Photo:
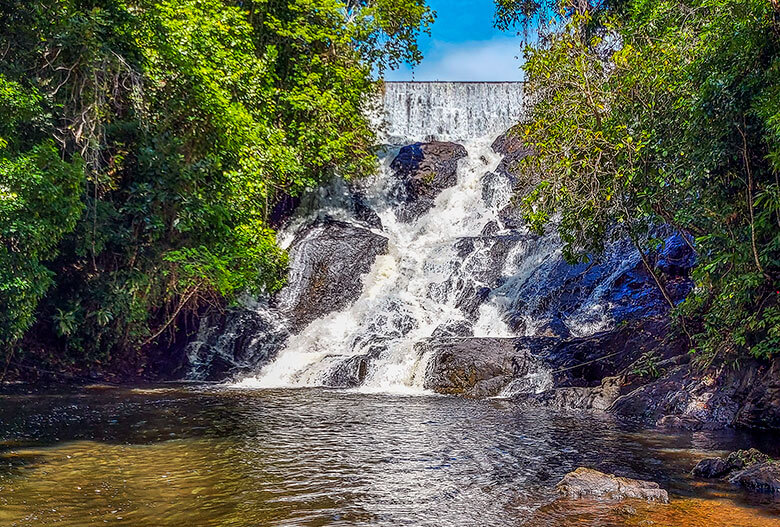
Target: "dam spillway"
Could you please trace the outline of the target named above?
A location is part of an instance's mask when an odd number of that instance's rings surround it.
[[[383,87],[381,108],[383,116],[379,135],[384,143],[401,144],[417,141],[464,141],[480,137],[498,135],[517,123],[522,116],[524,108],[523,95],[524,82],[416,82],[386,82]]]

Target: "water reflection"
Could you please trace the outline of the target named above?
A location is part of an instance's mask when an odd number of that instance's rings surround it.
[[[736,434],[701,433],[676,436],[640,431],[634,426],[605,416],[522,410],[505,401],[470,401],[439,397],[385,397],[320,390],[237,392],[195,386],[147,390],[96,389],[67,394],[14,394],[0,397],[0,526],[79,526],[112,523],[129,526],[388,525],[557,525],[660,525],[780,525],[780,505],[751,502],[728,487],[691,480],[686,474],[696,460],[713,450],[752,446],[767,447],[760,438]],[[672,506],[552,502],[554,485],[562,475],[580,465],[656,481],[673,494]]]

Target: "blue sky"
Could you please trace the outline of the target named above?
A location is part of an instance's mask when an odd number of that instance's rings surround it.
[[[518,80],[522,78],[519,68],[520,40],[511,32],[502,32],[492,27],[494,11],[494,0],[428,0],[428,4],[437,12],[437,19],[432,28],[431,37],[423,36],[419,43],[425,57],[422,63],[413,70],[408,67],[386,73],[386,80],[451,80],[455,81],[482,80]]]

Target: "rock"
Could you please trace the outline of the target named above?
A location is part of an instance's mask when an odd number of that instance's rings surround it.
[[[722,477],[729,473],[732,469],[724,459],[720,458],[707,458],[698,462],[696,466],[692,469],[691,474],[697,477],[707,478],[709,479]]]
[[[773,460],[761,452],[755,449],[735,451],[724,457],[703,459],[692,469],[692,475],[704,478],[721,478],[728,477],[728,481],[732,484],[752,492],[780,494],[780,462]]]
[[[324,381],[324,385],[331,387],[348,388],[356,387],[362,384],[366,377],[371,357],[368,355],[357,355],[337,364],[330,372],[328,378]]]
[[[401,204],[396,210],[396,215],[401,221],[408,222],[414,221],[433,207],[435,199],[443,190],[457,184],[457,166],[458,160],[467,156],[467,151],[463,146],[455,143],[434,141],[429,143],[417,143],[403,147],[390,165],[398,184],[392,196]]]
[[[371,208],[365,195],[361,192],[355,191],[353,194],[353,213],[356,220],[373,229],[382,230],[383,226],[379,215]]]
[[[655,265],[657,269],[670,276],[676,276],[687,277],[692,269],[696,266],[697,258],[695,251],[691,247],[692,243],[692,239],[689,235],[688,242],[679,232],[665,238],[663,245],[657,256]]]
[[[500,227],[496,221],[489,221],[484,227],[480,235],[484,237],[489,237],[494,236],[500,231]]]
[[[421,356],[428,353],[432,354],[426,374],[425,388],[439,393],[469,397],[484,397],[495,396],[515,378],[524,376],[539,366],[544,361],[539,358],[551,343],[549,339],[531,338],[449,338],[447,339],[429,339],[416,344],[415,348]]]
[[[702,429],[704,425],[700,420],[692,416],[680,415],[665,415],[655,423],[657,427],[678,430],[696,431]]]
[[[524,146],[520,137],[518,128],[514,127],[501,135],[493,142],[491,146],[494,151],[504,156],[497,169],[497,172],[514,178],[518,177],[518,165],[521,160],[527,156],[532,154],[532,150]]]
[[[482,179],[482,198],[486,206],[490,208],[498,208],[507,203],[512,196],[514,183],[511,177],[506,174],[499,174],[492,172],[487,172]]]
[[[498,218],[505,229],[516,230],[523,228],[525,226],[525,222],[522,211],[517,203],[510,203],[510,204],[501,209],[498,213]]]
[[[469,337],[473,336],[473,327],[468,321],[463,320],[459,321],[453,321],[439,325],[432,333],[432,338],[455,337]]]
[[[748,365],[742,366],[746,371],[745,380],[736,391],[746,394],[740,398],[742,404],[734,420],[734,425],[740,427],[758,429],[780,430],[780,358],[776,358],[768,364],[764,363],[759,363],[754,366],[754,370]]]
[[[557,491],[566,497],[575,499],[586,498],[594,498],[612,500],[619,500],[631,498],[664,503],[668,503],[669,499],[667,491],[660,488],[658,484],[654,482],[632,479],[603,473],[589,468],[580,467],[564,476],[562,480],[556,486]]]
[[[289,248],[290,268],[288,283],[274,299],[278,310],[290,318],[290,325],[293,330],[299,330],[314,320],[332,312],[343,308],[359,297],[362,290],[362,282],[358,278],[370,270],[377,256],[387,251],[388,239],[356,225],[330,220],[318,222],[299,233]]]
[[[729,482],[746,490],[754,492],[776,494],[780,494],[780,462],[772,461],[762,461],[737,472],[729,478]]]
[[[733,451],[725,457],[715,458],[707,458],[700,461],[692,470],[692,475],[705,478],[719,478],[727,475],[733,472],[749,468],[755,465],[772,462],[771,458],[756,449]]]
[[[665,341],[669,329],[667,320],[663,318],[650,318],[638,320],[615,329],[601,332],[587,337],[579,337],[562,341],[553,348],[548,359],[559,368],[568,368],[571,376],[590,385],[598,383],[606,377],[615,376],[631,366],[641,355],[650,352],[656,352],[662,361],[667,355],[679,355],[687,351],[682,342],[673,340]]]
[[[665,416],[673,416],[690,424],[700,423],[702,429],[718,429],[732,426],[750,428],[780,429],[780,400],[775,402],[773,391],[778,381],[773,377],[776,366],[774,362],[771,367],[756,361],[747,361],[737,370],[722,364],[704,371],[693,369],[684,361],[688,358],[680,351],[678,363],[670,363],[660,377],[638,386],[630,386],[614,404],[610,410],[619,415],[643,418],[656,423]],[[660,349],[669,349],[667,344]]]
[[[536,405],[541,405],[558,410],[569,410],[573,409],[584,410],[597,410],[602,411],[607,410],[614,401],[619,397],[622,381],[622,377],[608,377],[603,379],[600,385],[595,387],[559,387],[530,396],[521,396],[520,399],[527,403],[531,402]]]
[[[275,313],[260,304],[253,304],[240,308],[232,309],[222,313],[216,313],[202,320],[197,335],[187,346],[185,351],[187,359],[190,379],[210,381],[222,380],[235,374],[253,371],[271,360],[284,345],[289,335],[285,322]]]

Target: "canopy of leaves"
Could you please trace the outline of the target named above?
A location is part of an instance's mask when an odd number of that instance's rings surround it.
[[[361,177],[375,169],[374,136],[365,112],[377,90],[376,71],[421,59],[415,38],[430,25],[434,16],[422,0],[251,0],[8,0],[0,6],[0,273],[0,327],[0,343],[16,342],[29,326],[37,325],[29,337],[77,357],[98,357],[114,350],[134,350],[174,331],[183,316],[230,303],[242,291],[273,291],[282,285],[287,256],[278,248],[267,218],[277,201],[335,177]]]

